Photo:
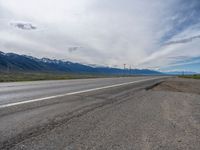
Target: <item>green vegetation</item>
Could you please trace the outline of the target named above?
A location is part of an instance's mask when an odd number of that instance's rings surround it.
[[[198,79],[200,79],[200,75],[183,75],[178,77],[185,78]]]
[[[78,74],[62,73],[58,74],[54,73],[0,73],[0,82],[11,82],[26,81],[30,81],[47,80],[59,80],[76,79],[80,79],[95,78],[112,77],[118,77],[117,75],[113,76],[114,75],[110,75],[88,74]]]

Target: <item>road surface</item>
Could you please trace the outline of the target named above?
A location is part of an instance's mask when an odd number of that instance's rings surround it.
[[[185,93],[157,91],[149,90],[162,81],[168,80],[164,77],[130,77],[128,78],[85,79],[81,80],[55,81],[22,82],[20,83],[0,83],[0,93],[0,149],[27,150],[33,149],[34,150],[56,150],[99,149],[117,149],[121,150],[125,149],[142,149],[146,150],[153,149],[200,149],[200,130],[199,125],[200,119],[198,119],[199,109],[199,95],[195,94],[189,94]]]
[[[98,88],[103,88],[107,86],[118,85],[126,83],[128,84],[132,82],[139,81],[143,81],[155,78],[161,78],[159,77],[126,77],[122,78],[106,78],[90,79],[70,80],[47,81],[22,82],[0,83],[0,106],[3,105],[13,103],[30,100],[39,99],[54,96],[83,91],[92,90]]]

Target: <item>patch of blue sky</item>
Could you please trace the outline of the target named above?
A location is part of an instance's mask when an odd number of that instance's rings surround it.
[[[175,36],[182,32],[188,28],[192,26],[198,25],[200,22],[200,1],[198,0],[180,0],[179,4],[181,5],[177,6],[176,6],[174,10],[172,10],[171,17],[173,19],[169,20],[170,30],[166,32],[160,40],[161,45],[169,41]]]
[[[174,70],[178,71],[182,70],[183,71],[190,71],[198,73],[200,73],[200,57],[196,57],[192,58],[189,58],[181,60],[176,61],[175,63],[171,64],[167,67],[161,68],[161,70],[166,72]]]

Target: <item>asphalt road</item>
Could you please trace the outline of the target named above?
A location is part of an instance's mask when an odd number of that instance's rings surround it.
[[[57,150],[97,149],[100,150],[115,149],[123,150],[142,149],[146,150],[157,149],[171,150],[176,149],[190,149],[199,150],[200,146],[200,130],[199,126],[200,120],[198,116],[200,109],[198,109],[200,96],[195,94],[190,94],[184,93],[146,90],[160,82],[168,79],[161,77],[136,77],[132,78],[98,79],[59,81],[29,82],[19,83],[4,83],[0,85],[4,91],[0,94],[7,94],[9,99],[2,100],[0,110],[0,149],[27,150]],[[15,90],[17,96],[13,100],[8,94]],[[28,101],[35,98],[38,101]],[[33,93],[37,93],[35,97]]]
[[[48,81],[44,81],[24,82],[2,83],[0,83],[0,106],[3,105],[17,102],[31,100],[35,99],[48,97],[70,93],[82,91],[109,86],[118,84],[134,82],[134,81],[147,80],[156,77],[126,77],[122,78],[108,78],[88,79],[72,80],[68,80]]]

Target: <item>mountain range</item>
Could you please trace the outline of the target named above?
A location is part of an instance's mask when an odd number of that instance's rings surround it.
[[[164,72],[165,74],[172,75],[193,75],[198,74],[198,73],[190,71],[174,71],[170,72]]]
[[[25,55],[21,55],[14,53],[5,53],[0,51],[0,72],[6,73],[11,72],[40,72],[49,73],[47,72],[54,73],[84,73],[91,74],[89,73],[100,74],[112,74],[119,75],[123,74],[146,75],[159,75],[163,73],[155,71],[154,70],[142,69],[123,69],[108,67],[99,67],[81,64],[82,63],[76,63],[68,61],[59,60],[46,58],[41,58],[41,59],[30,56]]]

